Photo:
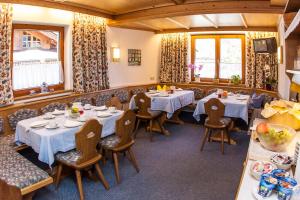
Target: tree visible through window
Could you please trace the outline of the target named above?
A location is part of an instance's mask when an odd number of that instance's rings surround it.
[[[192,35],[192,62],[196,65],[201,65],[204,67],[200,70],[195,69],[192,73],[193,77],[196,75],[207,81],[214,79],[219,79],[222,81],[228,81],[232,75],[239,75],[244,80],[245,43],[244,39],[244,35]]]
[[[19,96],[29,94],[29,90],[39,91],[39,87],[44,83],[55,89],[63,89],[63,43],[64,31],[63,27],[33,25],[13,24],[13,36],[12,57],[13,69],[12,73],[13,87],[16,96]]]

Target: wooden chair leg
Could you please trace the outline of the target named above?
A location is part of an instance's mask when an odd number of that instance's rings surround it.
[[[153,127],[153,120],[150,120],[150,127],[149,125],[150,131],[149,130],[150,137],[150,141],[153,142],[153,135],[152,131]]]
[[[95,166],[96,170],[100,180],[104,186],[106,190],[109,190],[109,185],[104,176],[100,167],[98,163],[96,163]]]
[[[211,138],[212,132],[214,130],[209,130],[208,135],[208,142],[212,142]]]
[[[63,167],[61,163],[59,163],[57,172],[56,181],[56,190],[58,188],[60,181],[61,174],[62,170],[62,166]]]
[[[137,163],[133,152],[131,148],[128,149],[128,150],[130,158],[131,161],[137,172],[139,173],[139,169]]]
[[[120,182],[119,168],[118,164],[119,166],[118,160],[118,156],[116,152],[114,152],[113,155],[114,162],[115,174],[118,185]]]
[[[76,170],[75,172],[76,174],[77,184],[80,196],[80,200],[83,200],[84,199],[83,188],[82,183],[81,174],[79,170]]]
[[[203,151],[204,146],[206,141],[208,137],[208,128],[205,128],[205,135],[202,141],[202,142],[200,150]]]
[[[221,130],[221,149],[223,155],[224,153],[224,130]]]
[[[231,145],[231,141],[229,140],[231,140],[230,133],[228,129],[226,129],[226,132],[228,140],[228,144]]]
[[[140,124],[140,120],[141,121],[139,118],[137,121],[136,127],[134,133],[134,140],[136,138],[138,129]]]

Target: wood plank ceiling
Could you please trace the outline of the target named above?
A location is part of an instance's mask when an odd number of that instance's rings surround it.
[[[7,0],[0,0],[2,2],[21,4],[26,4],[75,11],[103,17],[109,19],[109,25],[112,26],[152,31],[158,33],[187,31],[207,31],[262,30],[275,30],[278,22],[278,18],[283,12],[287,0],[96,0]]]

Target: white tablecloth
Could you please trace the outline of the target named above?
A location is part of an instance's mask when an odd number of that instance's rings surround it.
[[[183,90],[181,91],[176,91],[172,94],[171,94],[167,97],[163,97],[155,96],[157,97],[152,96],[147,93],[145,94],[148,95],[151,99],[151,108],[152,110],[161,111],[167,112],[167,117],[170,118],[172,117],[173,113],[177,110],[194,102],[194,92],[189,90]],[[136,105],[134,100],[134,96],[133,96],[130,101],[129,106],[130,109],[135,109]]]
[[[239,95],[239,97],[236,95],[233,95],[229,96],[225,99],[219,98],[221,102],[225,105],[225,112],[224,116],[229,117],[239,118],[243,119],[248,125],[248,108],[250,96],[248,95]],[[193,115],[196,120],[198,121],[200,120],[200,116],[201,114],[205,114],[205,110],[204,103],[208,101],[209,99],[213,98],[217,98],[217,94],[213,93],[202,99],[198,101],[196,108]],[[237,98],[245,98],[245,100],[240,100]]]
[[[48,164],[52,165],[54,161],[54,154],[60,151],[65,152],[73,149],[76,147],[75,142],[75,134],[81,127],[81,126],[73,128],[67,128],[63,126],[64,122],[68,119],[63,115],[61,115],[52,120],[57,121],[59,128],[51,130],[44,128],[38,129],[30,128],[30,124],[35,121],[40,120],[44,120],[42,116],[20,121],[17,125],[16,129],[15,140],[22,142],[33,148],[35,152],[39,153],[39,160]],[[85,116],[89,119],[94,118],[98,120],[103,126],[102,131],[102,137],[105,137],[114,133],[115,131],[115,124],[116,120],[120,118],[124,111],[119,111],[110,117],[106,118],[100,118],[96,117],[96,111],[91,110],[89,111],[85,111]]]

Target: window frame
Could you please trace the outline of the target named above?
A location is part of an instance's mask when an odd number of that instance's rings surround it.
[[[11,76],[13,79],[13,61],[14,41],[14,31],[19,29],[32,30],[42,30],[55,31],[59,32],[60,35],[59,40],[59,57],[61,61],[63,76],[65,71],[64,68],[64,27],[62,26],[41,25],[27,24],[21,24],[13,23],[12,27],[11,46],[11,57],[10,55],[11,63]],[[32,87],[34,88],[30,88],[15,90],[13,90],[14,97],[19,97],[29,95],[31,90],[35,90],[36,92],[40,93],[40,87]],[[63,83],[53,85],[49,85],[49,89],[54,89],[54,91],[60,90],[64,90],[65,89],[64,84],[64,80]]]
[[[213,82],[214,80],[215,79],[219,79],[220,84],[221,83],[229,83],[229,79],[220,78],[220,68],[221,48],[220,43],[221,39],[226,38],[233,38],[233,39],[237,38],[241,39],[242,59],[242,75],[241,79],[242,83],[245,83],[245,52],[246,48],[245,39],[245,35],[243,34],[199,34],[197,35],[191,35],[191,63],[194,64],[195,60],[195,43],[196,39],[215,39],[215,78],[210,78],[201,77],[201,81],[208,82]],[[195,82],[194,70],[195,69],[191,70],[191,80]]]

